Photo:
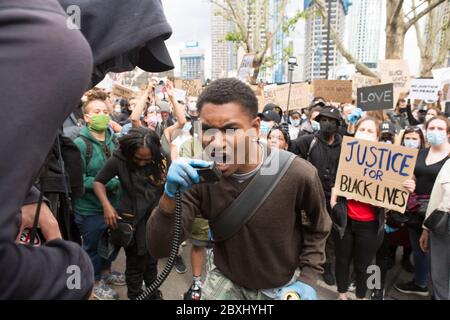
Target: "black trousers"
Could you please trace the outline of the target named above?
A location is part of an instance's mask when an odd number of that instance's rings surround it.
[[[386,276],[388,271],[389,263],[391,257],[390,252],[390,246],[391,234],[384,233],[384,238],[381,245],[376,254],[376,264],[380,267],[381,273],[381,289],[384,289],[385,285]]]
[[[157,276],[157,259],[153,258],[147,251],[144,255],[138,255],[137,245],[135,241],[131,246],[125,249],[126,257],[126,269],[125,273],[128,293],[128,299],[136,299],[139,295],[143,293],[142,288],[143,281],[145,281],[146,287],[150,286],[152,282],[156,280]]]
[[[375,257],[378,248],[382,240],[382,235],[378,236],[378,221],[366,222],[355,221],[348,218],[347,227],[343,238],[341,239],[337,233],[333,232],[335,246],[336,262],[335,273],[338,291],[340,293],[347,293],[350,280],[350,264],[353,260],[354,266],[353,270],[355,275],[356,293],[357,298],[364,299],[367,291],[367,282],[368,276],[367,269],[372,263]]]

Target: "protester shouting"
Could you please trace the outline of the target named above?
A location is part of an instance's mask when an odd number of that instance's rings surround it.
[[[195,216],[201,216],[213,223],[212,236],[215,241],[214,254],[215,269],[209,272],[202,291],[202,299],[274,299],[282,292],[281,287],[300,291],[299,295],[305,299],[316,297],[313,287],[324,260],[324,248],[331,224],[326,210],[323,192],[316,170],[304,160],[292,157],[283,151],[264,147],[257,139],[261,119],[257,117],[258,101],[250,87],[236,79],[220,79],[210,84],[199,97],[198,106],[204,132],[202,142],[204,148],[213,150],[207,155],[220,162],[217,167],[223,173],[218,184],[208,184],[194,185],[201,180],[194,167],[205,167],[210,163],[200,160],[175,160],[170,167],[163,197],[148,221],[148,244],[151,252],[156,258],[169,255],[175,208],[175,192],[179,190],[184,193],[182,201],[183,239],[188,238]],[[214,219],[236,199],[254,179],[260,179],[261,170],[272,169],[281,179],[267,198],[256,210],[251,219],[227,237],[217,239],[219,225],[214,224]],[[293,162],[285,162],[287,171],[282,175],[281,167],[274,165],[283,155]],[[309,224],[305,225],[301,222],[302,211],[307,216]],[[237,156],[236,150],[245,150],[243,155]],[[245,162],[237,161],[243,156]],[[228,130],[227,136],[220,138]]]

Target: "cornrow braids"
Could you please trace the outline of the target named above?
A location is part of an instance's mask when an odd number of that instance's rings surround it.
[[[134,128],[129,131],[127,135],[119,139],[119,143],[122,153],[130,164],[133,164],[133,159],[136,152],[139,148],[147,148],[151,150],[152,156],[152,162],[146,169],[146,175],[152,184],[159,186],[165,183],[165,177],[167,169],[166,162],[162,154],[160,140],[155,131],[147,128],[139,127],[141,128]]]

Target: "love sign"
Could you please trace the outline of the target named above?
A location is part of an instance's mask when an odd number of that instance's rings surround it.
[[[380,110],[387,109],[392,109],[394,106],[394,87],[392,83],[388,84],[374,86],[362,88],[357,88],[357,106],[364,111]]]

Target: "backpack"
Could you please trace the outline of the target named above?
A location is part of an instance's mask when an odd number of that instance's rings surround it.
[[[89,139],[82,135],[80,135],[79,138],[81,138],[84,142],[86,146],[86,171],[88,167],[93,155],[93,146],[92,141],[89,140]],[[112,140],[113,143],[117,146],[119,143],[117,138],[116,135],[113,135]]]

